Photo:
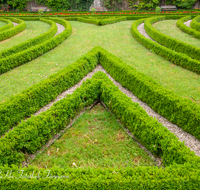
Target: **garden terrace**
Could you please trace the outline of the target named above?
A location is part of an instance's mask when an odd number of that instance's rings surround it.
[[[7,172],[12,171],[13,178],[9,180],[5,177],[0,179],[2,187],[7,188],[14,187],[20,189],[28,186],[40,188],[44,185],[49,188],[55,187],[59,189],[68,188],[75,189],[107,189],[140,189],[141,185],[145,189],[178,188],[198,188],[199,182],[200,131],[199,78],[198,67],[194,66],[198,61],[179,52],[175,51],[145,37],[138,30],[138,26],[149,20],[145,16],[137,17],[121,16],[104,17],[88,16],[84,18],[80,16],[44,17],[43,18],[24,16],[19,18],[26,23],[31,22],[45,23],[48,28],[45,32],[28,40],[34,41],[32,45],[24,41],[25,47],[20,42],[15,45],[25,49],[18,51],[11,47],[0,52],[2,59],[15,55],[18,63],[20,52],[29,51],[21,57],[25,58],[25,62],[0,75],[0,135],[0,165],[1,175],[5,176]],[[109,141],[109,147],[103,146],[107,141],[100,138],[104,133],[108,141],[109,134],[117,139],[130,139],[131,143],[129,151],[120,156],[119,152],[120,148],[111,147],[111,143],[117,145],[117,141]],[[29,50],[48,42],[51,39],[54,46],[45,46],[45,51],[35,50],[40,55],[28,60],[25,55],[31,55]],[[24,175],[39,174],[39,178],[35,178],[16,180],[21,174],[17,171],[23,167]],[[60,24],[66,28],[56,36],[55,23]],[[47,34],[52,36],[41,42],[36,40]],[[106,151],[113,152],[112,157],[106,157]],[[78,151],[84,153],[87,157],[79,156]],[[175,15],[174,19],[180,19],[183,15]],[[73,142],[72,148],[64,148]],[[99,163],[94,166],[94,158]],[[45,173],[50,169],[50,177]],[[186,59],[188,65],[182,66]],[[97,103],[101,104],[105,108],[99,107]],[[169,20],[174,22],[176,28],[176,20]],[[62,37],[62,32],[67,35]],[[78,144],[83,143],[83,148]],[[143,44],[152,51],[146,49]],[[139,158],[137,152],[141,152]],[[75,20],[69,22],[70,18]],[[55,160],[51,155],[56,156]],[[57,39],[58,43],[52,39]],[[74,154],[73,150],[78,150]],[[88,145],[89,149],[84,148]],[[70,138],[74,136],[79,138]]]

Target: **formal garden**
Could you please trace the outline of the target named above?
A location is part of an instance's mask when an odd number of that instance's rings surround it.
[[[186,1],[189,3],[176,4],[177,10],[162,10],[156,2],[134,5],[135,0],[130,2],[132,10],[119,10],[97,11],[94,7],[90,11],[68,10],[70,6],[53,7],[48,0],[50,10],[24,11],[27,1],[21,4],[16,0],[0,12],[0,189],[124,189],[185,189],[200,189],[200,39],[200,9],[188,9],[197,1]]]

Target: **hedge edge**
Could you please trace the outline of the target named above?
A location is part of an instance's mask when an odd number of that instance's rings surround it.
[[[54,36],[56,34],[57,30],[57,28],[56,23],[50,20],[40,18],[41,21],[51,25],[51,28],[46,32],[35,37],[28,40],[17,45],[15,45],[8,49],[6,49],[0,52],[0,58],[5,58],[15,53],[17,53],[26,49],[28,49],[28,48],[39,44]]]
[[[176,52],[168,48],[161,45],[156,42],[149,39],[143,36],[137,29],[137,27],[145,21],[145,19],[134,21],[131,28],[132,35],[142,44],[147,48],[171,62],[177,65],[189,70],[198,73],[196,74],[200,74],[200,62],[191,58],[185,54]]]
[[[200,39],[200,32],[199,32],[196,30],[192,28],[185,25],[184,23],[192,19],[192,18],[191,16],[188,16],[184,17],[178,20],[176,24],[178,28],[179,27],[183,32],[185,32],[190,35],[191,35],[196,38],[199,39]]]
[[[24,29],[25,31],[26,25],[26,24],[23,20],[16,18],[9,17],[8,19],[9,19],[13,22],[15,22],[19,24],[16,26],[1,32],[0,33],[0,41],[6,40],[7,39],[23,31]]]
[[[162,33],[153,27],[152,24],[156,23],[156,22],[168,19],[168,18],[163,16],[161,17],[156,17],[148,18],[145,22],[144,26],[147,33],[150,37],[160,44],[177,52],[183,53],[190,57],[199,61],[200,61],[200,48],[197,47],[186,43],[182,41],[176,39],[166,35]]]
[[[0,32],[2,32],[3,31],[11,28],[14,27],[13,22],[12,24],[11,20],[0,18],[0,20],[7,23],[5,26],[0,27]]]
[[[38,57],[54,48],[61,43],[71,34],[72,30],[70,23],[65,20],[56,18],[51,18],[52,20],[57,22],[61,24],[65,27],[65,30],[56,36],[47,40],[42,43],[35,46],[29,48],[20,52],[16,53],[12,55],[7,58],[4,58],[0,60],[0,74],[4,73],[16,67],[26,63]]]

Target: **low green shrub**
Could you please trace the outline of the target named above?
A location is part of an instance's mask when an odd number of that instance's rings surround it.
[[[51,138],[61,130],[66,127],[75,116],[85,107],[91,105],[94,101],[99,99],[105,103],[106,105],[116,116],[133,134],[142,144],[156,156],[161,156],[163,165],[167,166],[175,163],[178,164],[190,163],[197,166],[200,164],[200,158],[190,151],[190,149],[184,145],[184,143],[180,142],[177,137],[155,119],[147,114],[145,110],[137,103],[135,103],[122,92],[113,83],[103,72],[98,72],[93,75],[92,79],[88,80],[82,84],[82,86],[74,91],[74,93],[69,95],[56,103],[46,111],[37,116],[33,116],[26,121],[22,121],[17,127],[5,134],[5,136],[0,139],[0,162],[2,165],[7,164],[18,164],[25,159],[27,153],[30,154],[34,153],[44,145]]]
[[[191,23],[190,24],[191,28],[192,28],[200,32],[200,16],[196,16],[198,17],[193,18]]]
[[[136,95],[140,99],[148,104],[152,109],[165,117],[172,122],[176,124],[184,130],[190,133],[199,139],[200,139],[199,125],[200,121],[200,107],[188,99],[183,98],[164,88],[159,84],[155,82],[150,78],[132,68],[113,55],[109,53],[102,48],[96,46],[92,51],[61,71],[51,76],[45,80],[19,94],[14,96],[9,100],[0,104],[0,134],[4,134],[8,129],[17,124],[23,119],[34,113],[54,99],[62,92],[77,83],[88,73],[94,69],[98,62],[110,73],[112,77]]]
[[[114,23],[127,20],[127,18],[125,17],[116,18],[100,19],[95,19],[89,18],[77,17],[76,19],[77,21],[89,23],[98,25],[100,26]],[[67,17],[66,19],[68,19]]]
[[[5,30],[1,32],[0,33],[0,41],[6,40],[7,39],[23,31],[26,27],[26,25],[24,21],[20,19],[10,17],[9,19],[13,22],[19,23],[18,24],[18,25],[9,29]]]
[[[95,50],[90,52],[85,56],[79,59],[73,64],[69,66],[57,73],[52,75],[46,79],[19,94],[14,96],[6,102],[0,104],[0,135],[4,134],[8,129],[17,124],[23,119],[29,116],[34,113],[54,99],[61,93],[69,88],[73,86],[80,81],[83,77],[94,69],[98,63],[99,57],[99,53]]]
[[[200,140],[200,106],[185,98],[183,98],[166,89],[156,82],[149,77],[137,71],[132,67],[126,64],[119,59],[102,48],[99,47],[100,51],[100,59],[99,61],[101,64],[111,76],[123,86],[129,90],[134,94],[141,100],[149,105],[153,110],[166,118],[173,123],[177,124],[180,127]]]
[[[197,60],[200,61],[200,48],[197,47],[186,43],[176,39],[163,34],[152,26],[152,24],[163,20],[167,19],[167,18],[163,16],[161,17],[153,17],[146,20],[144,26],[147,33],[150,37],[162,45],[173,50],[177,52],[180,52],[185,54],[192,58]]]
[[[181,30],[191,35],[196,38],[200,39],[200,32],[199,32],[196,30],[192,28],[185,25],[184,23],[192,19],[192,18],[191,16],[187,16],[185,17],[184,17],[178,20],[176,24]]]
[[[3,31],[11,28],[14,27],[13,22],[12,24],[11,20],[0,18],[0,22],[1,21],[8,23],[4,26],[0,27],[0,32],[2,32]]]
[[[50,20],[40,18],[42,19],[39,19],[43,22],[47,23],[51,25],[51,28],[46,32],[40,35],[30,39],[17,45],[10,47],[12,48],[6,49],[0,52],[0,58],[5,58],[10,59],[7,57],[13,54],[24,50],[39,44],[49,39],[55,35],[57,31],[57,28],[56,23]],[[7,61],[5,60],[4,60],[5,62]],[[0,63],[1,65],[1,60]]]
[[[59,23],[65,27],[65,30],[56,36],[47,40],[42,43],[35,46],[29,48],[20,52],[16,53],[12,55],[7,58],[4,58],[0,60],[0,74],[4,73],[16,67],[26,63],[32,60],[49,51],[54,48],[62,42],[71,34],[72,30],[70,23],[62,19],[50,18],[54,21],[58,23]]]
[[[145,19],[134,21],[131,28],[131,31],[134,37],[142,44],[153,52],[161,56],[171,62],[177,65],[189,70],[197,73],[200,74],[200,62],[191,58],[186,55],[185,54],[176,52],[159,44],[156,42],[152,41],[152,40],[145,37],[138,31],[137,27],[145,21]]]
[[[78,168],[60,168],[56,167],[45,169],[39,169],[30,165],[28,168],[19,168],[14,166],[12,167],[0,167],[1,173],[2,178],[0,178],[0,189],[14,189],[18,190],[25,189],[55,189],[60,190],[67,189],[86,190],[117,189],[130,189],[139,190],[143,189],[147,190],[152,189],[157,190],[166,189],[170,190],[179,189],[199,189],[200,180],[198,175],[199,170],[194,170],[188,167],[184,166],[178,166],[177,168],[171,167],[166,167],[165,169],[154,167],[140,167],[118,169],[112,168],[103,169],[99,168],[90,168],[86,169]]]

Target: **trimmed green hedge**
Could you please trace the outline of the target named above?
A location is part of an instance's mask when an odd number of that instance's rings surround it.
[[[64,190],[62,189],[91,190],[111,189],[134,190],[140,190],[142,189],[147,190],[151,189],[156,190],[166,189],[170,190],[179,189],[185,189],[196,190],[200,188],[199,170],[194,170],[188,167],[180,166],[176,168],[172,167],[168,167],[164,169],[160,169],[156,167],[141,167],[118,169],[109,168],[105,169],[97,168],[93,169],[93,168],[84,169],[80,168],[76,169],[68,168],[60,168],[56,167],[47,169],[39,169],[35,167],[30,166],[27,168],[18,168],[13,166],[12,168],[6,167],[0,167],[0,169],[2,172],[0,180],[0,189],[14,189],[18,190],[25,189],[35,189],[33,190],[43,189],[47,190],[51,189]],[[10,179],[9,175],[12,170],[12,172]],[[8,177],[5,177],[8,172]]]
[[[65,30],[56,36],[47,40],[42,43],[35,46],[29,48],[20,52],[16,53],[12,55],[7,58],[4,58],[0,60],[0,74],[4,73],[18,66],[26,63],[32,60],[49,51],[54,48],[61,43],[71,34],[72,30],[70,23],[62,19],[57,18],[52,18],[50,19],[64,26],[65,28]]]
[[[96,46],[92,51],[61,71],[51,76],[47,79],[28,89],[19,94],[14,96],[9,100],[0,104],[0,134],[4,134],[8,129],[17,124],[23,119],[34,113],[55,98],[62,92],[77,83],[88,73],[94,69],[99,61],[105,69],[109,72],[114,79],[118,81],[124,86],[131,91],[140,99],[148,104],[152,109],[165,117],[172,122],[176,124],[184,130],[190,133],[199,139],[200,139],[200,107],[191,101],[183,98],[164,88],[159,84],[155,82],[151,79],[132,68],[113,55],[109,53],[102,48]]]
[[[171,62],[177,65],[189,70],[197,73],[200,74],[200,62],[191,58],[186,55],[185,54],[176,52],[159,44],[156,42],[143,36],[137,29],[137,27],[145,21],[145,19],[134,21],[131,28],[131,31],[134,37],[142,44],[153,52],[161,56]]]
[[[176,24],[181,30],[191,35],[196,38],[200,39],[200,32],[199,32],[192,28],[185,25],[184,23],[192,19],[192,18],[191,16],[188,16],[184,17],[178,20]]]
[[[16,18],[9,17],[9,19],[13,22],[19,23],[18,24],[18,25],[9,29],[5,30],[1,32],[0,33],[0,41],[6,40],[7,39],[23,31],[26,27],[26,25],[24,21],[20,19]]]
[[[149,77],[137,71],[131,66],[127,65],[115,56],[109,53],[104,49],[99,47],[100,53],[100,63],[113,78],[129,90],[134,94],[141,100],[149,105],[153,110],[166,118],[173,123],[177,124],[180,127],[200,140],[200,106],[194,103],[190,99],[183,98],[166,89],[156,82]]]
[[[29,116],[34,113],[54,99],[62,92],[73,86],[80,81],[83,77],[94,69],[98,63],[99,58],[99,54],[97,51],[93,50],[86,55],[79,59],[73,64],[69,66],[57,73],[52,75],[46,79],[19,94],[14,96],[6,102],[0,104],[0,135],[4,134],[8,129],[17,124],[23,119]]]
[[[196,16],[198,17],[193,18],[191,23],[190,24],[191,28],[192,28],[200,32],[200,16]]]
[[[140,107],[138,103],[134,103],[115,86],[105,74],[101,72],[97,72],[91,79],[86,81],[72,94],[54,104],[51,108],[37,116],[33,116],[26,121],[22,121],[18,126],[4,136],[0,138],[0,159],[1,165],[8,164],[18,164],[26,158],[26,153],[32,153],[36,151],[54,135],[62,129],[85,107],[92,104],[97,99],[103,101],[106,105],[134,135],[143,144],[156,155],[160,156],[166,168],[150,167],[141,167],[118,169],[90,169],[55,168],[41,169],[31,166],[27,168],[18,168],[18,166],[8,166],[0,167],[0,187],[3,189],[38,189],[42,188],[51,189],[61,189],[65,188],[74,189],[156,189],[200,189],[200,184],[199,169],[200,159],[183,144],[178,139],[174,134],[170,132],[155,119],[151,117]],[[6,111],[11,113],[10,120],[14,116],[12,113],[18,101],[19,107],[17,108],[19,112],[27,107],[26,111],[33,108],[37,109],[39,104],[44,104],[56,98],[57,94],[73,85],[77,81],[92,70],[100,62],[106,71],[110,73],[112,77],[134,93],[142,100],[153,106],[154,110],[168,111],[168,116],[174,116],[186,123],[196,120],[197,122],[190,125],[199,126],[199,107],[189,100],[180,97],[167,90],[150,78],[138,72],[133,68],[125,64],[118,58],[99,47],[95,47],[94,49],[71,65],[56,74],[53,75],[21,94],[14,96],[11,100],[1,104],[0,109],[10,102],[10,109]],[[189,112],[191,112],[193,118],[190,118]],[[52,173],[47,177],[49,171]],[[197,127],[195,131],[199,131]]]
[[[161,17],[153,17],[146,20],[144,26],[147,33],[150,37],[162,45],[175,51],[183,53],[196,60],[200,61],[200,48],[197,47],[186,43],[176,39],[163,34],[152,26],[154,23],[167,19],[167,18],[163,16]]]
[[[2,32],[3,31],[11,28],[14,27],[13,22],[12,24],[11,20],[0,18],[0,22],[1,21],[8,23],[4,26],[0,27],[0,32]]]
[[[127,17],[114,18],[102,19],[94,19],[90,18],[78,17],[65,17],[66,20],[74,20],[87,23],[95,24],[100,26],[114,23],[127,20]]]
[[[92,79],[88,80],[82,84],[80,88],[76,89],[73,94],[67,95],[67,97],[57,102],[46,111],[37,116],[33,116],[26,121],[22,121],[19,125],[12,130],[6,133],[4,137],[0,138],[0,161],[1,165],[8,164],[18,164],[25,159],[27,153],[30,154],[34,153],[44,145],[51,138],[61,130],[65,128],[76,115],[85,107],[91,105],[94,101],[99,99],[105,103],[106,105],[116,116],[133,134],[143,145],[155,155],[162,157],[162,163],[166,166],[176,163],[177,164],[191,163],[194,167],[198,167],[200,163],[200,158],[190,151],[190,149],[184,145],[184,143],[180,142],[176,136],[155,119],[147,114],[145,110],[137,103],[135,103],[115,86],[109,78],[102,72],[98,72],[93,75]]]
[[[12,48],[6,49],[0,52],[0,58],[4,58],[13,54],[24,50],[30,47],[32,47],[41,43],[47,40],[55,35],[57,31],[57,27],[55,22],[50,20],[44,19],[39,19],[43,22],[47,23],[51,25],[51,28],[46,32],[40,35],[30,39],[17,45],[10,47]]]

